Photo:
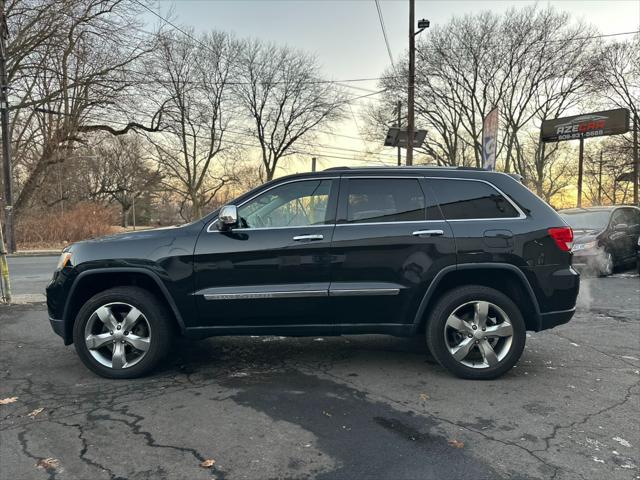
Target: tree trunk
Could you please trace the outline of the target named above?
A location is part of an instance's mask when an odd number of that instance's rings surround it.
[[[122,205],[121,218],[121,225],[123,228],[127,228],[128,226],[129,212],[131,207],[129,206]]]
[[[192,207],[191,210],[190,220],[195,220],[193,219],[201,218],[202,206],[200,199],[197,193],[193,193],[190,195]]]

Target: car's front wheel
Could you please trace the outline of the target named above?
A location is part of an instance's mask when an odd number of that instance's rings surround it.
[[[154,369],[168,351],[173,334],[172,321],[165,308],[161,306],[154,295],[146,290],[135,287],[116,287],[97,294],[88,300],[79,311],[74,326],[73,334],[76,351],[83,362],[88,368],[99,375],[109,378],[135,378],[143,375]]]
[[[512,368],[518,361],[524,348],[526,337],[526,327],[519,309],[511,299],[499,291],[488,287],[471,285],[456,288],[446,293],[438,302],[433,310],[426,329],[427,342],[433,355],[440,364],[459,377],[470,379],[492,379],[500,376]]]
[[[602,277],[606,277],[612,275],[614,270],[615,264],[613,256],[611,252],[605,251],[603,256],[602,263],[599,268],[598,274]]]

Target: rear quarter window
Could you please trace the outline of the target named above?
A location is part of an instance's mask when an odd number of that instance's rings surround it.
[[[444,218],[448,220],[517,218],[521,215],[512,204],[498,190],[487,183],[473,180],[439,179],[430,179],[429,184],[440,206]]]

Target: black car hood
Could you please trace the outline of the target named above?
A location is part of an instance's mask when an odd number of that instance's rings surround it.
[[[92,239],[88,239],[77,243],[96,243],[129,240],[139,240],[163,237],[168,234],[171,235],[176,230],[183,229],[191,225],[191,224],[178,225],[172,226],[141,230],[123,232],[100,237]]]

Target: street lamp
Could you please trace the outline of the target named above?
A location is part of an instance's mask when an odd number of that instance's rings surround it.
[[[414,105],[415,83],[415,37],[424,30],[430,26],[429,20],[423,19],[419,20],[418,25],[419,30],[415,32],[415,0],[410,0],[409,17],[409,68],[408,91],[408,100],[407,145],[407,151],[406,164],[410,167],[413,163],[413,153],[415,122]]]

